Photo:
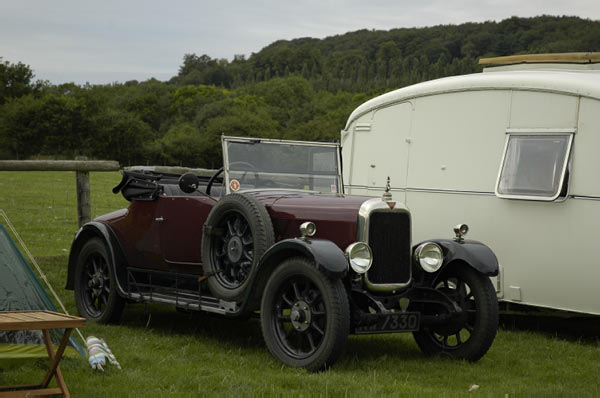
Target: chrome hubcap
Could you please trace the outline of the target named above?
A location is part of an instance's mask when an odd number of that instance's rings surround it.
[[[88,282],[88,287],[92,289],[92,291],[95,296],[99,296],[101,293],[103,289],[104,285],[104,276],[102,272],[98,271],[93,274],[91,278]]]
[[[311,312],[310,307],[305,301],[300,300],[293,305],[291,309],[290,315],[292,326],[298,331],[302,332],[309,328],[311,321],[312,316]]]
[[[236,263],[240,260],[243,253],[243,245],[241,239],[237,236],[233,236],[229,241],[227,245],[227,252],[228,258],[232,263]]]

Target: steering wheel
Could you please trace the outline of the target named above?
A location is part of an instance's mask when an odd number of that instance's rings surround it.
[[[218,177],[218,176],[222,174],[224,170],[224,167],[221,167],[211,176],[207,184],[206,191],[207,194],[210,195],[211,189],[214,182]],[[243,161],[231,162],[230,165],[242,165],[247,166],[253,170],[256,169],[254,165],[250,163]],[[249,171],[245,171],[241,179],[240,183],[244,181],[248,172]],[[258,180],[258,172],[254,171],[255,179]]]
[[[211,189],[214,182],[219,175],[223,173],[224,169],[224,167],[221,167],[211,176],[207,184],[206,189],[206,194],[209,195],[210,195]]]

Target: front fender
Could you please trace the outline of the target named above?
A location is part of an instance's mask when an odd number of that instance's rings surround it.
[[[81,248],[87,240],[97,237],[102,239],[111,257],[111,265],[116,276],[118,293],[122,296],[126,295],[122,282],[126,280],[125,267],[117,267],[117,264],[123,264],[125,260],[117,238],[111,228],[102,222],[92,221],[83,226],[78,230],[71,246],[69,257],[66,289],[70,290],[74,290],[74,285],[77,260]]]
[[[237,313],[228,315],[235,316],[245,312],[253,311],[259,308],[260,302],[264,288],[273,270],[287,258],[302,256],[308,258],[314,262],[317,269],[321,270],[332,278],[340,278],[348,271],[349,267],[347,259],[341,249],[331,241],[319,239],[306,239],[294,238],[280,241],[274,245],[264,254],[260,260],[246,297]]]
[[[280,241],[271,247],[263,256],[259,264],[259,272],[264,265],[275,261],[280,262],[282,257],[291,257],[295,253],[302,255],[313,260],[317,268],[334,277],[340,277],[349,269],[348,261],[345,255],[339,247],[329,240],[317,239],[306,239],[294,238]]]
[[[457,260],[462,261],[476,270],[487,276],[497,276],[499,268],[497,258],[493,251],[486,245],[480,242],[472,240],[466,240],[462,242],[458,242],[448,239],[433,239],[426,242],[436,242],[442,249],[444,253],[444,262],[440,270],[444,268],[450,263]],[[419,245],[425,242],[421,242],[415,246],[415,248]]]

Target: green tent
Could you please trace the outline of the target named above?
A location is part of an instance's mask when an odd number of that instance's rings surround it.
[[[0,222],[0,311],[37,310],[45,310],[56,311],[55,306],[4,227]],[[5,359],[14,359],[47,357],[47,354],[41,331],[0,331],[0,363],[5,363]],[[85,358],[85,350],[71,337],[69,345],[64,355],[73,355],[76,351]],[[57,347],[63,332],[61,331],[51,331],[51,337],[53,344]]]

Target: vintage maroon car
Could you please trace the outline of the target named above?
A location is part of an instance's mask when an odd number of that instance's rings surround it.
[[[260,316],[265,343],[273,356],[287,364],[316,371],[332,365],[342,352],[349,334],[411,332],[425,354],[444,353],[452,357],[476,361],[486,353],[495,338],[498,322],[498,305],[490,277],[498,274],[498,263],[492,251],[482,243],[463,239],[467,225],[456,226],[454,239],[434,239],[411,246],[411,216],[405,205],[394,200],[388,188],[382,198],[344,196],[339,144],[222,137],[224,166],[209,178],[188,173],[179,175],[139,171],[123,171],[123,181],[114,189],[132,202],[129,207],[100,217],[83,226],[76,235],[69,258],[67,289],[74,289],[79,315],[101,322],[118,322],[125,302],[159,302],[185,309],[215,313],[230,317]]]

